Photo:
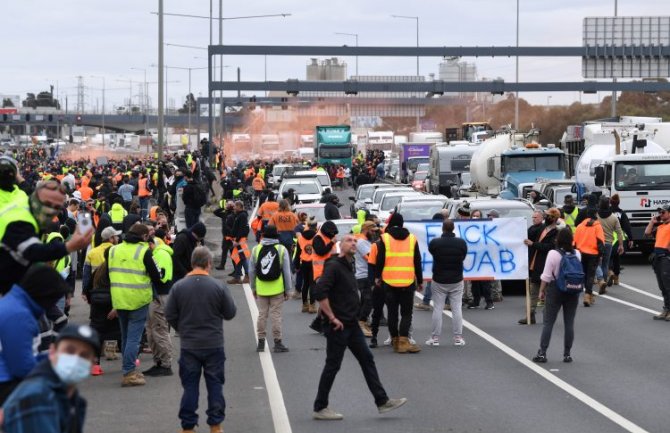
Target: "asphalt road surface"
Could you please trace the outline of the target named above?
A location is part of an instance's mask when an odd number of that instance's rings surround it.
[[[286,301],[283,312],[284,343],[290,348],[290,353],[256,353],[253,315],[257,313],[248,287],[230,286],[238,308],[237,318],[225,323],[227,417],[224,425],[227,432],[311,433],[316,432],[529,432],[537,433],[576,432],[668,432],[667,400],[670,381],[668,334],[670,323],[655,321],[651,318],[662,306],[652,269],[641,256],[624,257],[621,285],[612,287],[607,295],[598,297],[593,308],[578,307],[572,364],[562,363],[563,326],[560,317],[555,326],[547,364],[537,365],[530,361],[538,346],[542,325],[522,326],[516,322],[524,313],[524,297],[507,295],[493,310],[464,310],[466,347],[449,345],[450,317],[444,317],[442,347],[423,346],[430,333],[430,312],[414,311],[414,336],[423,349],[419,354],[394,354],[389,346],[373,350],[382,382],[391,397],[408,397],[406,406],[380,417],[354,358],[348,353],[331,393],[330,406],[345,415],[344,421],[326,422],[312,420],[312,405],[325,356],[325,339],[307,328],[314,315],[300,313],[300,301]],[[180,430],[177,415],[181,392],[177,363],[179,340],[175,335],[174,377],[148,378],[146,387],[121,388],[120,361],[103,362],[104,376],[90,378],[81,388],[89,403],[86,431],[99,433],[128,432],[164,433]],[[219,220],[207,213],[208,243],[217,253],[221,235]],[[73,309],[73,320],[85,323],[89,309],[77,300]],[[205,430],[206,393],[203,381],[200,400],[201,432]],[[347,191],[337,192],[344,204],[340,211],[348,215],[348,196],[353,194]],[[142,370],[151,366],[151,355],[142,354]],[[213,273],[216,278],[226,278],[230,269]],[[386,338],[387,332],[382,329],[379,337]]]

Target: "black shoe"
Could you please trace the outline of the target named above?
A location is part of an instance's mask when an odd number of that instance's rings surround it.
[[[487,302],[485,306],[485,310],[491,310],[495,308],[493,302]]]
[[[478,309],[479,307],[480,306],[473,303],[469,303],[467,306],[467,309]]]
[[[276,353],[282,353],[287,352],[290,350],[285,346],[284,346],[281,340],[274,339],[274,346],[273,351]]]
[[[227,275],[230,276],[232,277],[233,275],[234,277],[235,271],[232,272]]]
[[[538,363],[545,363],[547,362],[547,358],[545,353],[543,353],[540,351],[538,351],[537,355],[532,358],[532,361]]]
[[[530,324],[536,324],[536,320],[535,315],[534,313],[531,313],[530,318]],[[527,324],[527,319],[524,317],[518,321],[518,324],[525,325]]]
[[[263,338],[259,338],[258,340],[258,344],[256,350],[258,352],[263,352],[265,348],[265,339]]]
[[[573,362],[573,360],[571,356],[569,355],[564,355],[563,360],[564,363],[569,363]]]
[[[154,365],[154,366],[147,370],[143,372],[143,375],[153,377],[169,376],[173,375],[173,371],[172,371],[171,367],[165,367],[158,365]]]
[[[378,346],[377,338],[374,335],[371,339],[369,344],[369,348],[377,348]]]

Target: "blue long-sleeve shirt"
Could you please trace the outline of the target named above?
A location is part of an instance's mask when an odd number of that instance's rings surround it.
[[[45,311],[16,283],[5,296],[0,299],[0,382],[5,382],[15,379],[23,379],[36,365],[37,346],[39,342],[39,328],[38,319]]]

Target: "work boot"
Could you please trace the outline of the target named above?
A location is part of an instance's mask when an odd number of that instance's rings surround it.
[[[606,283],[607,287],[611,287],[613,284],[614,278],[614,274],[612,270],[608,271],[608,276],[607,281]]]
[[[592,303],[593,296],[592,295],[588,293],[584,293],[583,298],[583,303],[584,307],[590,307]]]
[[[122,387],[127,387],[142,386],[146,384],[146,381],[143,375],[135,370],[133,370],[123,376],[122,383]]]
[[[188,429],[183,429],[182,428],[181,433],[195,433],[195,430],[192,428]]]
[[[310,305],[308,302],[303,302],[301,312],[304,313],[309,313],[309,309]]]
[[[259,337],[256,351],[259,352],[263,352],[265,348],[265,338],[260,338]]]
[[[397,343],[394,349],[396,353],[408,353],[410,344],[408,337],[397,337]]]
[[[274,342],[274,346],[273,351],[276,353],[280,353],[289,352],[289,349],[285,346],[283,344],[281,339],[275,339]]]
[[[531,312],[530,317],[530,324],[536,324],[536,320],[535,313],[533,312]],[[528,324],[526,316],[518,321],[518,323],[522,325],[526,325]]]
[[[394,351],[397,352],[399,341],[399,337],[391,337],[391,345]]]
[[[120,357],[118,353],[117,352],[118,345],[116,341],[106,341],[105,344],[104,351],[104,355],[106,360],[111,361],[118,360]]]
[[[224,432],[222,427],[219,423],[219,425],[210,425],[210,433],[222,433]]]
[[[234,277],[228,280],[227,279],[227,284],[231,285],[238,284],[242,284],[242,280],[239,278]]]
[[[367,322],[365,321],[359,321],[359,325],[363,334],[366,338],[371,338],[372,336],[372,332]]]
[[[313,304],[309,304],[308,311],[309,314],[316,314],[318,310],[315,303],[311,303]]]
[[[225,268],[225,264],[223,263],[221,263],[214,268],[218,270],[223,270]]]
[[[612,279],[612,284],[615,285],[619,285],[619,275],[614,275]]]
[[[249,282],[249,276],[247,275],[246,274],[242,280],[242,284],[248,284]]]
[[[409,338],[408,339],[407,353],[417,353],[421,351],[421,347]]]
[[[598,294],[602,295],[607,293],[607,282],[603,280],[598,280],[597,284],[599,288],[599,290]]]
[[[147,376],[154,377],[169,376],[173,375],[173,371],[172,371],[171,367],[166,367],[159,364],[156,364],[149,369],[144,371],[142,374]]]

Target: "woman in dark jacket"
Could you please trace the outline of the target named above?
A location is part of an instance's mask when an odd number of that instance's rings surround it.
[[[618,246],[622,245],[626,248],[632,248],[632,228],[629,220],[625,212],[619,207],[620,203],[620,198],[618,194],[614,194],[610,199],[610,208],[613,214],[616,215],[620,222],[621,228],[626,236],[626,240],[617,239],[617,242],[612,246],[612,250],[610,266],[610,271],[607,280],[607,286],[618,285],[619,283],[619,277],[621,268],[620,263],[620,256],[618,253]]]

